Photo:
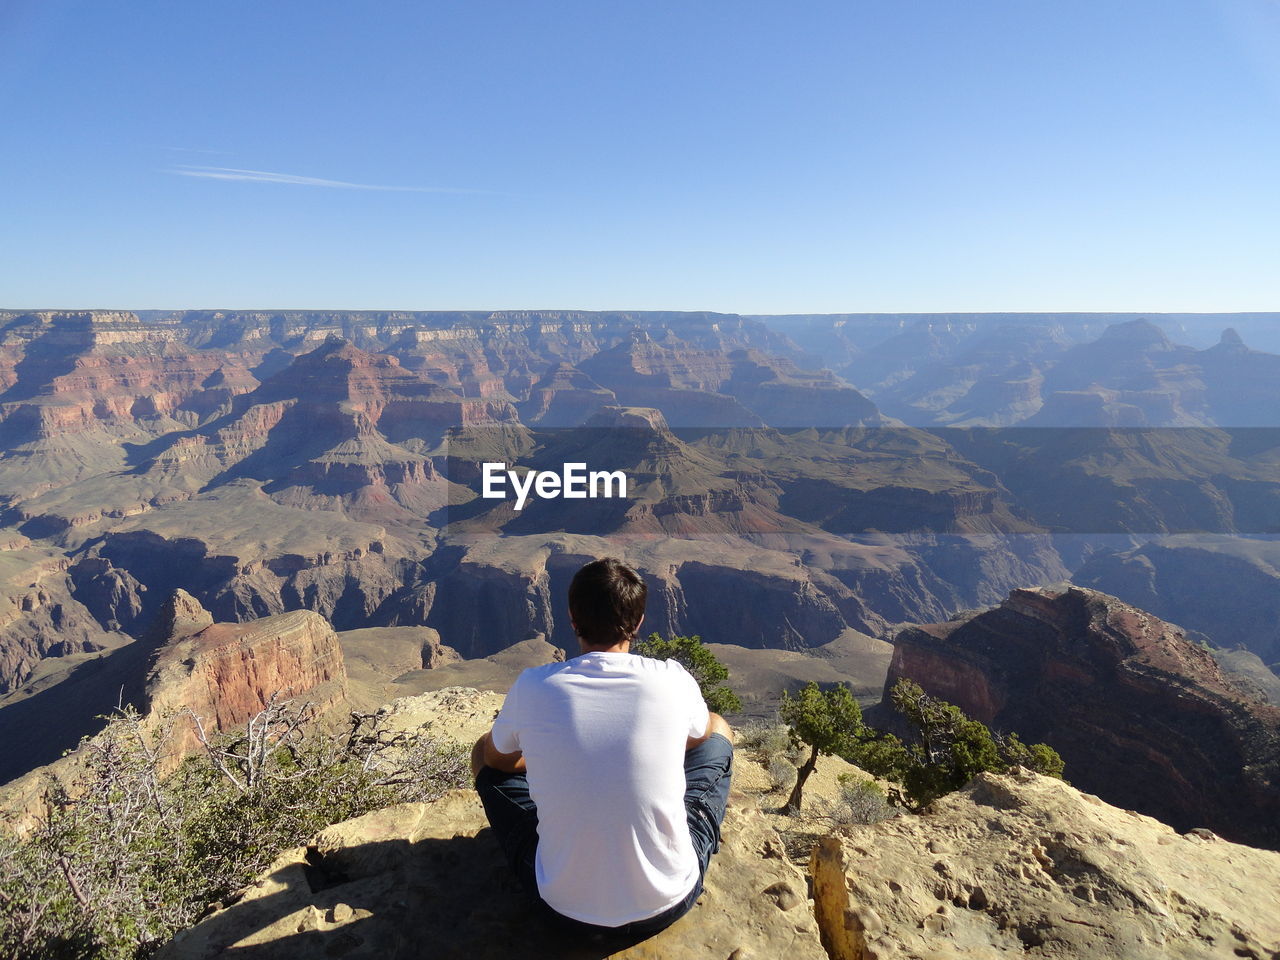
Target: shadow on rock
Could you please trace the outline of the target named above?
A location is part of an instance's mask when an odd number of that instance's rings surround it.
[[[656,936],[640,942],[601,937],[589,940],[560,931],[543,918],[510,872],[473,792],[459,791],[431,804],[402,804],[323,830],[308,847],[288,851],[233,903],[222,906],[160,950],[158,960],[212,960],[215,956],[248,960],[306,960],[324,958],[504,960],[596,960],[610,956],[639,960],[783,955],[798,960],[825,958],[805,893],[805,877],[784,857],[777,835],[756,810],[729,812],[725,842],[707,876],[705,893],[690,913]]]

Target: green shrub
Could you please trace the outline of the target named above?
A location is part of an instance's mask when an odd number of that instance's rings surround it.
[[[757,720],[749,722],[738,729],[736,733],[736,747],[767,768],[772,764],[779,761],[796,766],[799,761],[799,752],[791,737],[787,726],[780,722],[765,723]]]
[[[891,804],[885,791],[874,780],[867,778],[860,778],[852,774],[842,774],[837,778],[839,786],[838,811],[844,822],[851,824],[872,824],[893,816],[898,812]]]
[[[817,801],[814,819],[824,822],[835,828],[871,824],[890,818],[901,812],[899,808],[892,805],[884,789],[872,779],[848,773],[837,776],[838,792],[834,801]]]
[[[918,810],[938,797],[962,787],[981,771],[1003,772],[1018,764],[1044,774],[1060,778],[1064,767],[1060,756],[1045,744],[1023,745],[1016,734],[996,735],[980,722],[969,718],[956,706],[926,694],[918,684],[904,679],[897,682],[891,692],[893,705],[912,726],[916,734],[914,742],[906,748],[911,758],[903,782],[910,805]]]
[[[913,729],[912,741],[903,744],[897,737],[876,732],[862,738],[845,757],[872,773],[901,783],[901,790],[891,791],[891,801],[917,811],[937,798],[962,787],[980,772],[1004,772],[1019,765],[1049,776],[1061,778],[1064,767],[1060,756],[1046,744],[1024,745],[1016,734],[996,734],[980,722],[967,717],[959,707],[925,693],[917,683],[901,678],[890,692],[891,702]]]

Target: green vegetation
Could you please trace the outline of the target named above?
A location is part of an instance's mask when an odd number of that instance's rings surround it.
[[[695,679],[710,710],[719,714],[734,713],[742,709],[742,702],[733,690],[724,683],[728,678],[728,670],[703,643],[699,635],[690,637],[676,635],[666,640],[655,631],[646,639],[632,645],[631,652],[639,655],[661,660],[675,659],[683,665]]]
[[[784,809],[791,814],[799,812],[804,783],[815,768],[819,754],[840,756],[872,774],[896,782],[887,799],[893,804],[916,812],[939,797],[962,787],[982,771],[1003,772],[1018,765],[1045,775],[1062,778],[1063,759],[1047,744],[1024,745],[1015,734],[995,734],[980,722],[967,717],[960,708],[924,693],[918,684],[900,679],[891,692],[891,701],[914,731],[910,743],[864,724],[857,702],[847,688],[838,686],[823,690],[811,682],[794,697],[785,693],[779,713],[794,742],[810,748]]]
[[[967,717],[959,707],[926,694],[918,684],[904,679],[896,683],[891,693],[892,703],[912,727],[915,735],[909,744],[886,744],[869,758],[886,772],[871,771],[901,781],[905,794],[895,802],[917,811],[933,800],[966,785],[977,774],[986,771],[1004,772],[1014,766],[1022,766],[1045,775],[1062,778],[1063,761],[1056,751],[1042,743],[1029,746],[1022,743],[1016,734],[995,734],[980,722]]]
[[[268,867],[281,850],[298,845],[325,826],[395,802],[428,800],[469,781],[467,756],[461,748],[423,733],[387,731],[384,714],[353,715],[348,730],[337,736],[323,734],[311,720],[309,708],[273,701],[241,730],[208,738],[189,714],[156,724],[128,709],[109,719],[106,730],[82,743],[83,771],[69,789],[54,789],[36,829],[23,839],[0,834],[0,956],[17,960],[131,960],[148,956],[175,932],[193,924],[211,903],[223,901]],[[203,749],[166,776],[178,723],[195,723]]]
[[[801,747],[794,742],[785,724],[752,721],[736,730],[736,747],[757,761],[765,769],[774,790],[789,789],[796,779]]]

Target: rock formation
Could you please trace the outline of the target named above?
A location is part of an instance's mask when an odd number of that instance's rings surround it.
[[[1267,431],[1198,430],[1196,444],[1145,443],[1122,431],[1012,431],[965,443],[955,434],[890,428],[862,386],[933,423],[1021,422],[1053,387],[1157,414],[1160,403],[1211,422],[1230,406],[1231,365],[1242,364],[1241,410],[1267,410],[1273,359],[1229,335],[1208,351],[1179,347],[1146,323],[1115,328],[1099,342],[1103,319],[1077,316],[850,317],[790,323],[703,313],[294,311],[0,312],[0,713],[75,675],[84,702],[92,676],[115,692],[144,683],[147,665],[112,653],[139,639],[174,590],[185,590],[222,624],[311,609],[342,630],[425,627],[465,656],[486,658],[534,636],[569,647],[562,596],[573,565],[608,551],[641,565],[653,588],[652,627],[757,649],[811,650],[852,630],[882,636],[890,623],[931,621],[1002,598],[1011,588],[1057,581],[1069,572],[1047,530],[1272,529],[1280,495]],[[628,500],[536,501],[525,511],[478,496],[482,462],[545,469],[584,459],[594,469],[627,469],[636,486]],[[1257,317],[1231,320],[1255,343]],[[1265,624],[1265,603],[1244,623],[1256,634]],[[398,660],[370,673],[395,683]],[[801,348],[787,332],[819,335]]]
[[[1108,805],[1059,781],[1022,770],[1007,775],[981,774],[965,789],[937,800],[920,816],[906,816],[848,829],[846,836],[824,838],[811,860],[815,909],[824,942],[833,960],[1028,956],[1093,960],[1235,957],[1270,958],[1280,954],[1280,854],[1233,844],[1204,829],[1181,835],[1156,820]]]
[[[603,387],[572,365],[562,362],[548,370],[538,382],[532,386],[528,400],[520,405],[520,417],[523,422],[546,427],[570,427],[582,424],[603,406],[615,405],[618,401],[614,392]]]
[[[210,733],[240,726],[273,699],[312,703],[317,713],[346,704],[347,680],[340,640],[326,620],[311,611],[296,611],[242,623],[218,623],[189,595],[179,590],[164,606],[144,640],[137,640],[99,658],[82,663],[66,681],[42,689],[0,711],[0,735],[9,743],[21,738],[24,750],[5,754],[0,769],[0,783],[18,777],[0,794],[0,810],[20,820],[39,807],[41,790],[50,777],[70,784],[78,770],[75,749],[81,738],[99,731],[103,716],[128,703],[156,721],[176,715],[174,750],[166,762],[175,765],[185,753],[198,749],[195,726],[183,716],[189,709]]]
[[[312,611],[296,611],[242,624],[212,624],[163,644],[156,657],[146,683],[146,709],[155,715],[190,710],[211,729],[225,730],[243,723],[262,709],[272,697],[311,701],[320,712],[344,700],[346,679],[341,647],[331,625]]]
[[[437,630],[422,626],[365,628],[339,633],[348,685],[348,700],[354,709],[365,710],[376,709],[389,700],[407,695],[410,689],[403,684],[405,676],[417,673],[434,675],[447,666],[461,662],[461,656],[455,649],[441,643]]]
[[[161,608],[144,635],[143,642],[156,647],[186,638],[202,631],[215,623],[212,615],[193,597],[185,590],[177,589]]]
[[[1276,426],[1278,355],[1248,348],[1234,328],[1224,331],[1218,345],[1202,350],[1172,342],[1170,335],[1181,325],[1171,317],[1159,321],[1115,315],[970,315],[922,318],[858,351],[832,367],[866,391],[884,413],[915,425],[1000,426],[1018,424],[1059,427]],[[1264,326],[1253,326],[1249,336],[1266,333],[1272,351],[1278,347]],[[1204,337],[1208,329],[1202,321],[1195,335]]]
[[[394,806],[327,828],[303,846],[285,852],[247,888],[161,949],[162,960],[203,960],[221,956],[299,960],[327,957],[572,958],[834,958],[838,960],[1019,955],[1106,960],[1170,957],[1271,957],[1280,946],[1280,893],[1275,885],[1280,854],[1235,845],[1201,829],[1182,835],[1153,819],[1115,808],[1065,783],[1022,771],[981,775],[966,789],[938,800],[921,815],[904,815],[869,826],[849,826],[821,841],[808,864],[794,865],[777,831],[812,828],[760,808],[766,774],[746,753],[738,754],[723,844],[708,873],[706,892],[693,912],[663,933],[639,944],[567,943],[535,918],[507,869],[473,793],[459,790],[433,803]],[[452,687],[387,705],[391,729],[429,728],[468,742],[487,727],[503,698],[497,694]],[[834,769],[812,779],[811,792],[835,791]]]
[[[777,832],[748,795],[736,792],[724,830],[724,841],[708,876],[706,891],[692,914],[659,936],[638,945],[571,945],[541,925],[510,875],[473,792],[460,790],[434,803],[395,806],[326,829],[307,846],[288,851],[241,896],[178,937],[160,955],[175,960],[219,956],[229,950],[255,957],[395,957],[412,948],[436,957],[625,958],[699,958],[721,956],[823,958],[803,873],[789,861]],[[427,729],[467,743],[486,730],[503,699],[501,695],[454,687],[388,704],[386,711],[390,729]]]
[[[661,340],[647,334],[639,334],[584,361],[580,368],[594,380],[613,391],[621,404],[659,408],[673,426],[718,428],[735,427],[844,426],[882,423],[874,403],[829,371],[802,371],[786,358],[770,357],[757,350],[742,349],[725,352],[700,349],[669,335]]]
[[[904,368],[889,374],[907,374],[875,391],[878,406],[889,415],[914,424],[928,422],[949,426],[1002,426],[1025,421],[1043,406],[1042,388],[1045,372],[1070,345],[1068,334],[1060,323],[1032,323],[1000,326],[957,341],[954,352],[941,350],[935,360],[920,365],[921,357],[903,353],[897,363]]]
[[[1109,326],[1098,340],[1069,349],[1045,375],[1043,390],[1045,398],[1044,406],[1026,422],[1030,426],[1177,426],[1210,425],[1214,422],[1207,408],[1202,372],[1195,366],[1195,348],[1175,345],[1159,327],[1144,318]]]
[[[902,676],[917,681],[926,692],[958,705],[971,716],[1000,730],[1017,732],[1025,742],[1046,742],[1063,756],[1069,781],[1112,802],[1158,817],[1181,830],[1205,826],[1232,840],[1280,848],[1280,711],[1233,685],[1207,650],[1187,640],[1180,629],[1108,595],[1076,587],[1015,590],[999,607],[946,623],[909,627],[898,633],[885,691]]]
[[[417,952],[440,958],[518,957],[575,960],[613,956],[635,960],[771,957],[823,958],[803,872],[792,864],[771,821],[756,808],[754,797],[735,788],[720,850],[713,859],[704,894],[692,913],[658,936],[637,945],[571,944],[541,924],[512,878],[472,791],[456,791],[433,803],[394,806],[324,830],[306,846],[287,851],[237,899],[217,907],[195,927],[178,935],[159,955],[168,960],[193,960],[233,954],[256,958],[397,957]],[[398,699],[385,707],[389,729],[422,729],[467,743],[487,730],[504,697],[453,686],[422,696]],[[737,768],[753,766],[746,758]]]
[[[1222,647],[1246,646],[1266,663],[1280,666],[1280,541],[1274,537],[1177,536],[1163,538],[1131,549],[1097,555],[1073,574],[1072,581],[1107,593],[1203,635]]]
[[[118,646],[127,639],[96,619],[91,611],[75,597],[75,586],[67,574],[69,563],[59,552],[31,542],[19,534],[10,549],[0,550],[0,697],[22,693],[22,688],[37,679],[38,674],[47,677],[57,660],[95,653]]]

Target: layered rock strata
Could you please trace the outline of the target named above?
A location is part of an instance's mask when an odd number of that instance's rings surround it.
[[[1265,703],[1230,682],[1209,651],[1187,640],[1182,630],[1106,594],[1075,587],[1016,590],[996,608],[950,622],[906,628],[898,633],[885,691],[901,677],[914,679],[925,691],[960,706],[969,715],[1000,730],[1017,732],[1027,742],[1045,741],[1061,753],[1071,782],[1108,800],[1157,817],[1182,830],[1204,826],[1236,841],[1280,847],[1280,708]]]
[[[80,769],[75,747],[81,736],[97,732],[106,716],[122,703],[136,705],[152,725],[174,720],[174,740],[163,764],[170,770],[188,753],[200,748],[193,714],[208,734],[241,726],[273,700],[312,704],[317,714],[346,703],[347,681],[341,645],[333,629],[321,616],[309,611],[296,611],[243,623],[216,623],[194,599],[181,591],[165,604],[147,640],[138,640],[102,658],[83,664],[70,678],[0,711],[0,733],[8,740],[23,736],[25,752],[8,756],[0,773],[18,777],[0,791],[0,808],[12,822],[22,825],[41,809],[41,795],[51,779],[72,786]]]

